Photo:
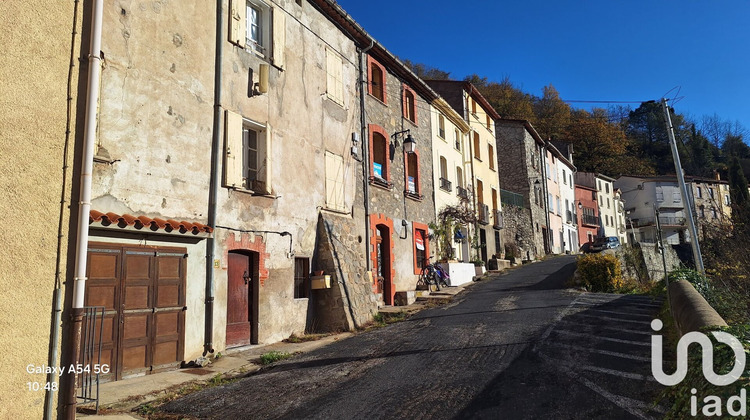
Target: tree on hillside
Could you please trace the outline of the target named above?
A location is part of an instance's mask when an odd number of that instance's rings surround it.
[[[746,136],[749,134],[747,129],[738,121],[732,122],[721,118],[718,114],[714,113],[713,115],[705,115],[701,118],[700,125],[700,130],[716,148],[721,147],[724,141],[730,136]]]
[[[683,161],[683,168],[688,174],[705,177],[710,177],[716,167],[714,160],[715,155],[714,150],[716,149],[702,133],[697,130],[695,124],[691,124],[689,138],[684,146],[684,150],[686,157]]]
[[[748,191],[748,182],[740,165],[740,160],[736,157],[732,157],[729,169],[729,173],[730,195],[732,203],[732,217],[735,228],[745,233],[750,226],[750,194]]]
[[[665,174],[674,173],[674,167],[663,110],[661,104],[653,101],[643,103],[636,109],[630,113],[626,127],[626,133],[637,145],[641,154],[639,158],[650,161],[658,174]],[[671,118],[676,139],[689,137],[684,118],[681,114],[677,114],[670,107]]]
[[[575,165],[579,171],[602,173],[606,175],[615,177],[624,174],[653,174],[653,169],[646,163],[629,154],[630,141],[619,126],[609,122],[609,113],[603,109],[595,109],[590,112],[583,110],[575,110],[571,112],[571,117],[563,138],[572,143],[575,153]]]
[[[476,74],[468,77],[464,80],[471,82],[480,92],[500,116],[504,118],[528,120],[530,121],[535,119],[533,104],[535,98],[531,95],[514,86],[508,77],[504,78],[501,82],[489,82],[486,78],[482,78]]]
[[[421,63],[416,63],[411,61],[407,59],[402,59],[403,64],[418,76],[422,79],[427,80],[453,80],[450,76],[450,72],[446,72],[437,68]]]
[[[570,121],[571,109],[569,105],[561,100],[558,92],[554,86],[551,84],[543,88],[543,96],[534,102],[534,109],[536,116],[535,126],[540,135],[544,138],[548,138],[557,139],[564,135],[564,133]]]

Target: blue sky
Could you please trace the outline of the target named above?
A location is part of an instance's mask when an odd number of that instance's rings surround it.
[[[541,96],[542,87],[551,83],[555,86],[564,100],[641,101],[660,98],[679,85],[682,99],[674,104],[676,111],[698,120],[704,115],[718,114],[723,120],[738,121],[750,130],[750,0],[598,0],[534,0],[509,2],[479,1],[450,2],[443,0],[381,0],[374,2],[355,0],[338,0],[339,4],[376,39],[397,56],[448,71],[453,78],[460,79],[473,72],[497,82],[506,77],[526,92]],[[571,104],[575,107],[589,108],[588,104]],[[674,90],[666,96],[672,98],[678,92]]]

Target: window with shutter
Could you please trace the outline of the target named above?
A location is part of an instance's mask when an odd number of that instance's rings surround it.
[[[329,49],[326,49],[326,61],[327,83],[327,97],[340,105],[344,106],[343,79],[342,75],[343,69],[343,62],[341,57],[335,52]]]
[[[245,119],[241,115],[227,110],[225,114],[226,127],[225,132],[224,181],[224,187],[248,190],[258,194],[268,194],[272,192],[270,148],[270,127]]]

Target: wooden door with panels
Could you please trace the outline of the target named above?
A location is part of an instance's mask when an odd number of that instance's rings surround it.
[[[256,344],[258,340],[257,322],[258,318],[259,270],[258,262],[259,253],[250,251],[230,251],[228,255],[227,304],[226,347],[234,347],[252,344]]]
[[[103,306],[105,310],[101,342],[96,333],[94,342],[96,351],[101,347],[102,351],[101,363],[109,365],[111,372],[104,379],[115,380],[149,373],[179,366],[183,359],[184,345],[186,282],[186,250],[182,248],[124,246],[109,244],[93,243],[89,245],[85,306]]]

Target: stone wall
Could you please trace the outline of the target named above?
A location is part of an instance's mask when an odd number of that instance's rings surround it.
[[[542,254],[543,249],[538,248],[531,222],[531,217],[529,209],[512,206],[505,206],[503,210],[504,218],[503,243],[508,244],[514,243],[519,247],[520,253],[519,257],[523,260],[534,259]]]
[[[664,271],[662,257],[655,244],[645,243],[638,243],[630,247],[624,247],[619,250],[617,254],[621,261],[622,270],[624,276],[640,280],[659,281],[664,277]],[[669,271],[674,270],[680,266],[680,259],[672,246],[665,246],[667,269]]]
[[[543,157],[539,144],[521,121],[513,121],[501,120],[496,123],[497,151],[497,159],[500,177],[500,188],[523,195],[528,214],[527,225],[531,230],[522,234],[533,238],[533,246],[528,245],[526,250],[530,252],[529,257],[533,259],[544,255],[544,242],[542,232],[542,227],[546,226],[546,215],[541,184],[534,184],[535,180],[544,181],[541,171]],[[512,238],[515,234],[514,230],[507,228],[507,221],[504,238]],[[534,188],[538,189],[539,199],[535,199]],[[505,212],[509,206],[503,206]]]
[[[309,328],[313,332],[320,332],[350,330],[361,326],[372,320],[373,314],[377,312],[377,301],[370,282],[366,275],[363,257],[364,247],[360,233],[361,227],[356,225],[360,220],[325,214],[321,214],[318,221],[316,248],[312,263],[312,271],[322,271],[331,277],[331,289],[312,290],[313,318]]]

